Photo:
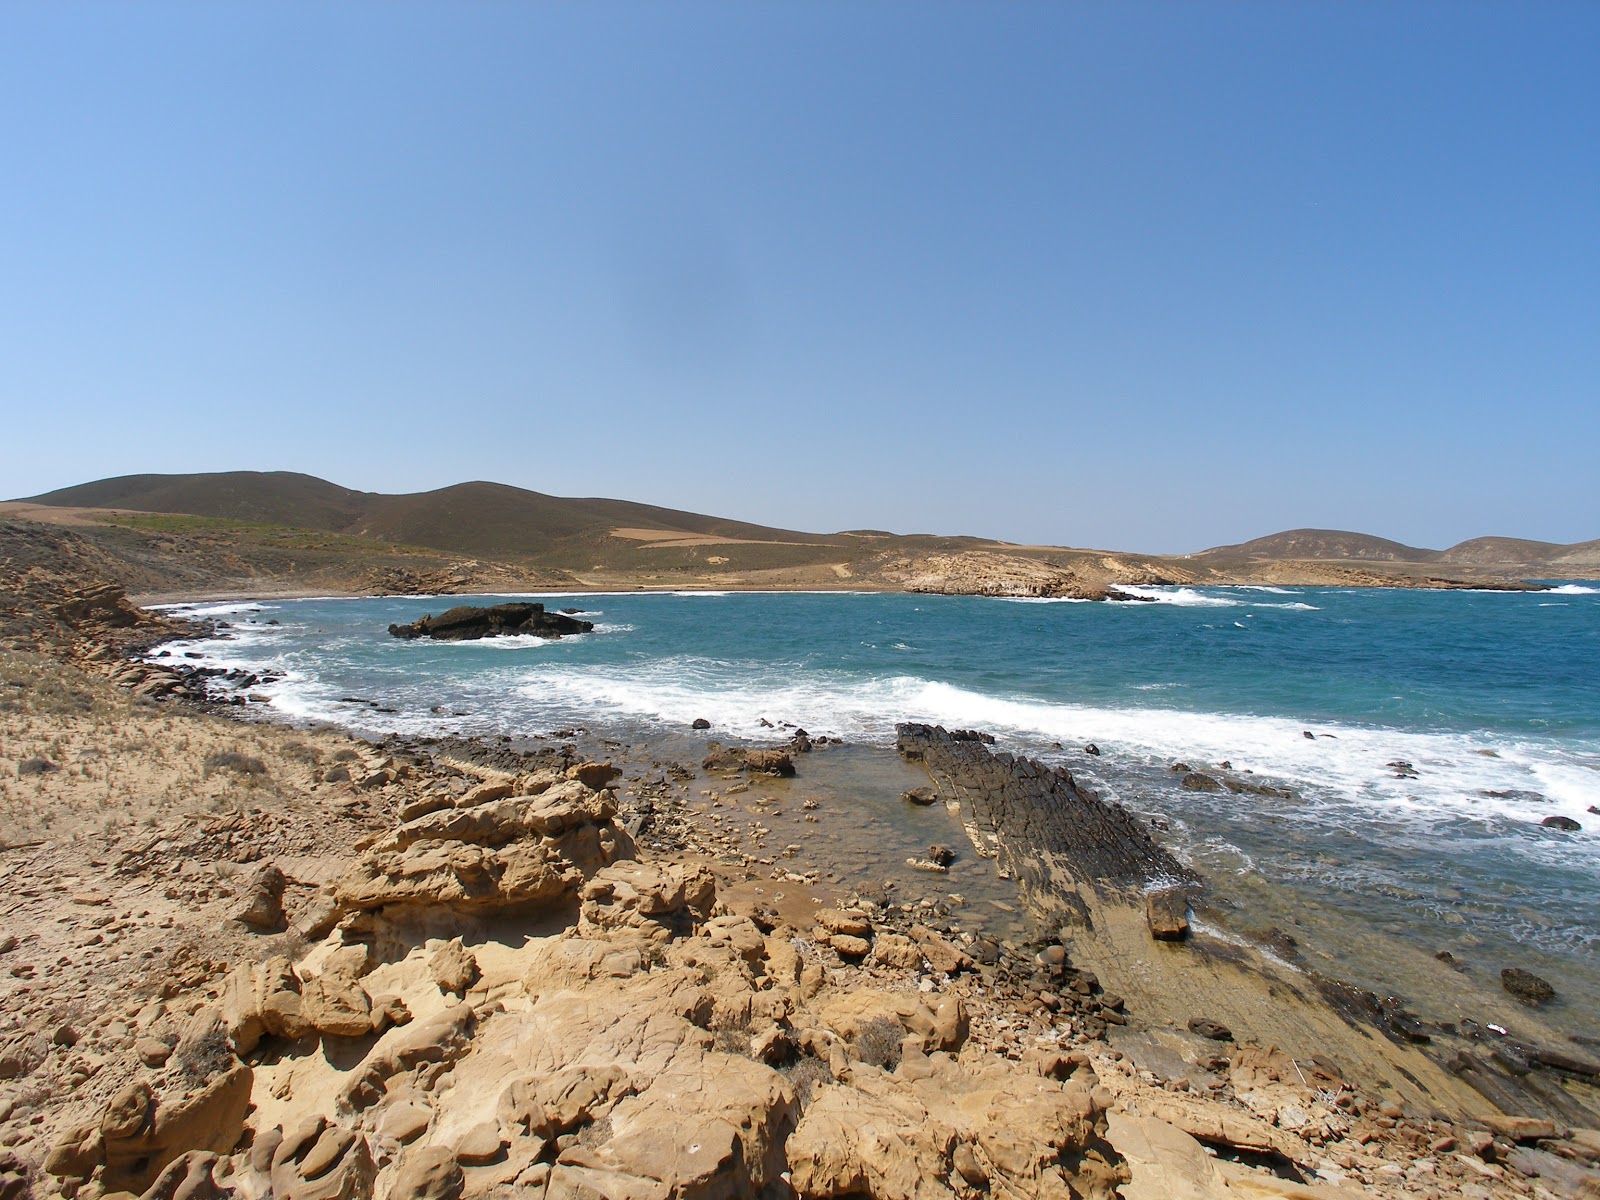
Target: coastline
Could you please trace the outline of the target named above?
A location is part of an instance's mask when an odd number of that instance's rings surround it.
[[[270,856],[289,865],[291,908],[301,912],[316,899],[316,886],[338,880],[362,858],[362,842],[395,828],[396,818],[468,769],[468,784],[524,777],[541,762],[612,758],[622,765],[618,827],[649,819],[659,831],[653,839],[638,825],[639,860],[672,871],[712,870],[728,915],[717,920],[781,917],[762,945],[769,977],[779,946],[796,937],[810,947],[821,973],[796,980],[799,1011],[824,1012],[866,992],[929,997],[961,1006],[968,1029],[955,1049],[941,1049],[938,1038],[906,1052],[913,1071],[883,1069],[862,1061],[847,1020],[836,1016],[839,1054],[824,1055],[835,1081],[822,1089],[832,1103],[908,1103],[925,1060],[942,1089],[959,1091],[981,1077],[1014,1091],[1026,1080],[1044,1081],[1055,1095],[1087,1098],[1085,1137],[1107,1139],[1103,1178],[1091,1171],[1077,1181],[1083,1195],[1098,1195],[1160,1177],[1181,1177],[1196,1195],[1338,1196],[1347,1184],[1381,1195],[1415,1194],[1418,1181],[1484,1187],[1489,1195],[1526,1195],[1528,1178],[1506,1164],[1518,1147],[1515,1133],[1495,1133],[1494,1105],[1406,1036],[1395,1039],[1348,995],[1337,1005],[1298,968],[1287,971],[1266,950],[1208,933],[1213,916],[1199,900],[1190,941],[1172,946],[1151,940],[1142,912],[1126,904],[1098,906],[1093,929],[1055,939],[1038,929],[1000,939],[991,965],[947,927],[973,932],[963,907],[937,898],[927,910],[905,892],[886,903],[849,878],[828,880],[825,873],[860,875],[826,856],[862,840],[847,829],[821,857],[800,861],[777,854],[784,816],[802,830],[808,814],[827,824],[848,820],[842,808],[824,799],[814,811],[794,803],[822,772],[843,770],[837,791],[897,785],[910,766],[875,754],[857,766],[849,752],[826,749],[804,758],[793,782],[741,771],[722,776],[630,747],[567,738],[522,761],[502,744],[453,745],[431,752],[424,745],[366,743],[342,734],[232,719],[238,710],[194,712],[171,701],[138,701],[140,683],[130,671],[117,691],[87,675],[81,687],[124,714],[118,721],[150,722],[153,741],[176,759],[229,752],[268,759],[267,776],[293,793],[289,812],[269,803],[277,829],[312,853]],[[141,1067],[111,1066],[143,1032],[170,1029],[192,995],[197,1018],[208,1002],[227,1001],[229,973],[293,936],[292,932],[270,937],[252,953],[257,936],[243,930],[185,958],[188,980],[150,1016],[148,1003],[117,1021],[76,1032],[78,1040],[31,1068],[28,1078],[72,1086],[57,1104],[15,1106],[0,1122],[47,1118],[20,1147],[41,1147],[41,1127],[57,1150],[71,1141],[70,1121],[107,1095],[114,1080],[140,1077]],[[421,1019],[441,1000],[424,968],[452,932],[465,938],[482,974],[460,997],[476,1013],[496,996],[519,996],[526,954],[469,915],[446,909],[416,927],[381,926],[382,959],[406,951],[379,969],[366,991],[399,985]],[[277,1066],[256,1061],[257,1137],[275,1120],[285,1129],[317,1106],[316,1096],[349,1073],[326,1077],[313,1041],[308,1051],[288,1046]],[[120,832],[111,861],[133,865],[102,891],[45,888],[8,914],[24,913],[31,931],[62,923],[70,934],[108,907],[119,912],[129,888],[140,889],[139,849]],[[239,901],[240,867],[197,890],[186,883],[145,921],[195,932],[229,929],[224,912]],[[82,844],[12,847],[5,854],[27,872],[88,879],[108,850],[98,836]],[[887,952],[861,960],[829,946],[830,939],[851,938],[806,920],[841,908],[864,914],[872,941]],[[92,634],[58,656],[95,673],[121,671],[119,650]],[[85,745],[96,727],[69,710],[53,719],[57,740]],[[330,941],[304,943],[307,980],[350,940],[337,932]],[[100,960],[93,932],[64,953],[86,970],[124,970]],[[708,933],[685,931],[667,938],[668,953],[709,953]],[[588,984],[587,1003],[614,1004],[626,993],[624,982]],[[209,815],[204,826],[237,836],[227,786],[220,789],[225,808]],[[590,1160],[563,1151],[542,1177],[595,1169]],[[70,783],[95,809],[99,780],[45,775],[48,786]],[[207,1165],[247,1181],[252,1170],[247,1152]],[[101,927],[137,946],[142,924],[120,916]],[[343,782],[326,779],[345,749],[364,770]],[[447,1094],[431,1099],[441,1136],[456,1126]],[[797,1152],[817,1143],[804,1112],[787,1142]],[[1198,1019],[1229,1026],[1225,1042],[1194,1033],[1188,1025]],[[921,966],[888,965],[905,942],[920,948]],[[1305,1184],[1268,1169],[1239,1165],[1240,1161],[1289,1163]],[[1053,1194],[1039,1180],[1005,1177],[1021,1194]],[[1535,1118],[1538,1098],[1511,1090],[1505,1094],[1525,1107],[1516,1116]],[[470,1080],[478,1052],[471,1043],[455,1069]],[[374,1162],[381,1196],[395,1163]],[[945,891],[938,876],[923,875],[927,900]],[[486,1186],[493,1163],[461,1168]],[[576,932],[610,946],[620,931],[584,934],[581,919]],[[927,970],[928,953],[946,954],[947,971]],[[108,1064],[79,1079],[76,1070],[95,1056]],[[309,742],[318,756],[295,758],[289,747]],[[1203,1145],[1235,1161],[1225,1169],[1201,1150]],[[204,728],[214,750],[194,745],[195,730]],[[238,800],[258,805],[263,794],[246,789]],[[956,815],[937,805],[929,819],[952,820]],[[201,778],[221,786],[231,779],[225,771]],[[42,947],[25,941],[22,950],[34,959]],[[143,1067],[159,1088],[172,1081]],[[984,1156],[981,1169],[1000,1171],[997,1161]],[[55,1166],[72,1166],[79,1160],[57,1155]],[[832,1110],[813,1109],[812,1126]],[[716,1036],[735,1050],[740,1038]],[[960,820],[944,832],[959,837]],[[437,1013],[452,1012],[447,995]],[[383,1157],[381,1136],[370,1145]]]

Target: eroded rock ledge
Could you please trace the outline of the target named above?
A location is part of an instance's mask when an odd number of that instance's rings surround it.
[[[980,855],[997,858],[1000,869],[1017,880],[1035,918],[1046,929],[1062,923],[1092,924],[1083,896],[1085,891],[1131,903],[1151,888],[1185,888],[1199,883],[1192,873],[1153,840],[1139,819],[1119,805],[1103,803],[1095,793],[1079,785],[1069,770],[990,749],[979,735],[908,722],[897,726],[897,747],[903,758],[925,765],[947,803],[956,804],[973,847]]]
[[[547,612],[542,603],[506,603],[492,606],[458,606],[436,616],[429,613],[411,624],[391,624],[388,631],[392,636],[405,639],[429,638],[452,641],[509,635],[530,635],[545,638],[558,638],[564,635],[593,632],[594,624],[565,614]]]

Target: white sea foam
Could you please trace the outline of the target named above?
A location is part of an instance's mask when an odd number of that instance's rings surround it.
[[[1002,596],[990,598],[1010,603],[1031,604],[1074,604],[1095,603],[1095,601],[1082,597],[1031,597]]]
[[[1222,585],[1231,590],[1252,591],[1286,595],[1302,594],[1297,590],[1269,585]]]
[[[1577,584],[1565,584],[1549,589],[1547,594],[1566,595],[1587,595],[1600,594],[1600,587]]]
[[[1251,602],[1251,607],[1295,611],[1320,611],[1319,607],[1303,602],[1288,602],[1284,603],[1266,602]]]
[[[1189,607],[1238,607],[1248,602],[1234,598],[1208,595],[1188,587],[1167,587],[1118,584],[1115,589],[1126,594],[1165,604]]]
[[[191,618],[222,617],[260,611],[276,611],[279,606],[275,604],[256,601],[232,601],[234,602],[168,604],[148,606],[149,608],[170,613],[175,616]]]

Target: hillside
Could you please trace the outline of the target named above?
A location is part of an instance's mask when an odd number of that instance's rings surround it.
[[[1027,596],[1095,596],[1119,585],[1237,583],[1370,586],[1476,585],[1527,578],[1585,578],[1600,570],[1600,542],[1558,545],[1506,538],[1479,538],[1439,552],[1349,531],[1298,529],[1186,556],[1169,557],[858,529],[828,534],[802,532],[622,500],[561,497],[479,480],[426,492],[395,495],[355,491],[315,477],[287,472],[229,472],[186,475],[133,475],[70,487],[1,506],[10,518],[72,527],[84,544],[125,565],[118,576],[141,593],[293,590],[461,592],[559,587],[849,588]]]
[[[1240,544],[1216,547],[1202,553],[1206,555],[1247,558],[1331,560],[1374,562],[1427,562],[1438,556],[1436,551],[1413,547],[1381,537],[1345,531],[1314,529],[1297,529],[1265,536]]]

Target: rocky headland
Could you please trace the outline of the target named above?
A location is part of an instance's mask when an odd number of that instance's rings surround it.
[[[211,702],[185,669],[127,657],[182,628],[134,607],[84,565],[1,578],[0,718],[6,886],[0,936],[0,1196],[183,1198],[724,1197],[1296,1197],[1589,1196],[1600,1190],[1594,1063],[1528,1017],[1511,1023],[1448,1022],[1296,966],[1293,940],[1225,937],[1207,885],[1163,849],[1148,821],[1093,794],[1067,771],[1008,754],[974,732],[902,726],[898,771],[924,777],[905,802],[939,842],[894,882],[852,864],[850,844],[824,835],[847,815],[805,786],[841,748],[788,729],[782,743],[679,763],[568,732],[535,745],[354,740],[335,732],[248,721]],[[993,869],[992,911],[1014,910],[1004,932],[988,925],[947,874],[977,859]]]

